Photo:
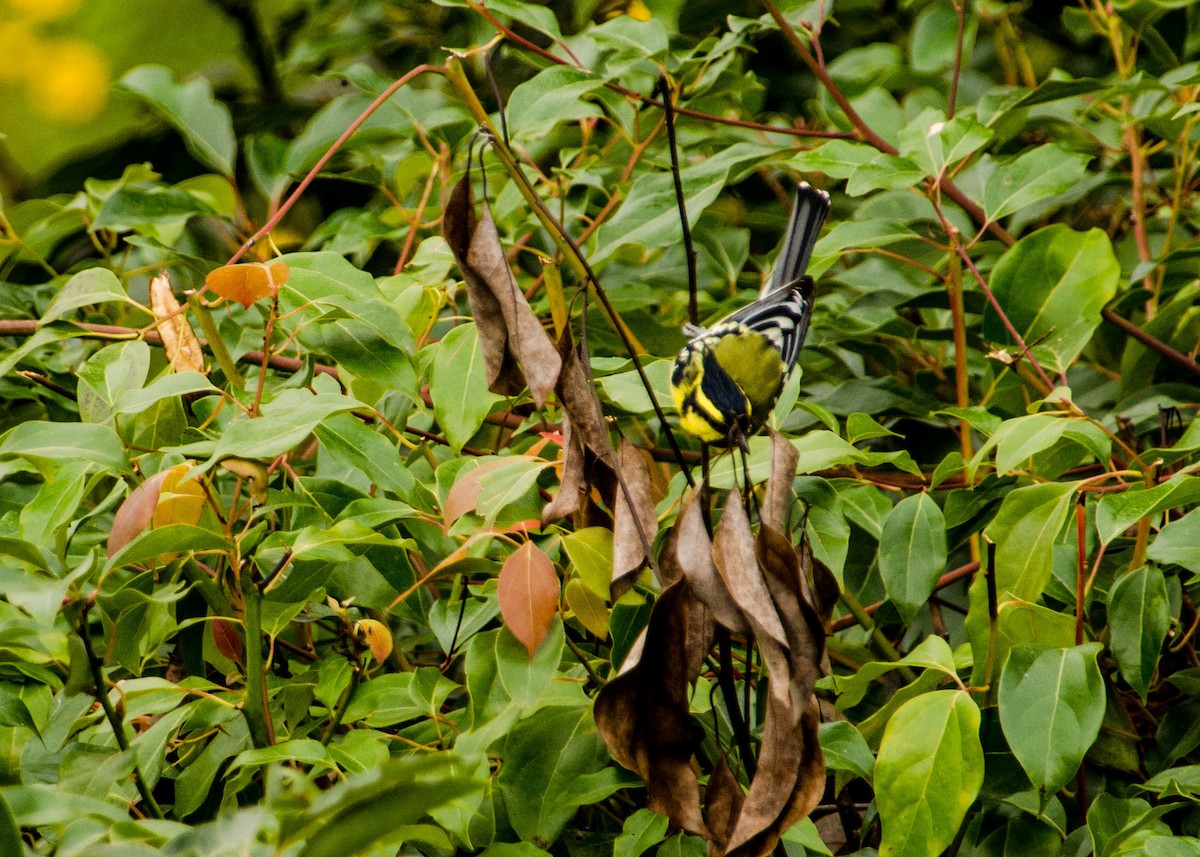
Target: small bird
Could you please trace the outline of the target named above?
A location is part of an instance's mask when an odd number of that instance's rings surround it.
[[[766,420],[795,362],[808,330],[813,304],[815,281],[805,273],[816,239],[830,208],[830,195],[803,182],[798,188],[787,234],[770,280],[765,284],[758,300],[730,314],[710,328],[685,325],[684,332],[691,338],[675,359],[671,379],[672,392],[683,429],[706,442],[723,447],[739,443]]]

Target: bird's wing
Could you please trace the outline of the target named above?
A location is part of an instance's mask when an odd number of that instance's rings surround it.
[[[804,276],[731,314],[709,330],[706,336],[715,337],[743,326],[766,336],[779,351],[789,371],[794,365],[808,330],[812,312],[815,286],[811,277]]]

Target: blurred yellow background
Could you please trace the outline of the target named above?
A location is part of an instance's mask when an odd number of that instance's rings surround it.
[[[173,69],[180,78],[201,70],[216,86],[249,78],[237,26],[208,0],[0,0],[0,192],[8,196],[12,190],[42,179],[66,161],[99,151],[108,143],[127,136],[147,114],[134,98],[112,88],[127,70],[143,63],[158,63]]]

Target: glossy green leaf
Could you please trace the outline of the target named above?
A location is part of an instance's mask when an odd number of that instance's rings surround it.
[[[393,835],[397,826],[419,822],[431,810],[451,800],[481,789],[483,784],[475,778],[462,759],[445,752],[394,759],[382,768],[360,774],[323,793],[311,806],[289,820],[282,830],[284,842],[303,843],[299,853],[303,857],[343,857],[347,854],[363,852]]]
[[[1097,505],[1095,518],[1097,531],[1102,542],[1107,544],[1144,518],[1155,516],[1165,510],[1193,504],[1200,500],[1200,477],[1180,474],[1153,488],[1135,486],[1126,491],[1103,496]]]
[[[422,667],[413,672],[395,673],[381,675],[359,685],[354,691],[345,710],[343,718],[347,723],[361,722],[372,727],[387,726],[421,718],[436,718],[446,699],[458,686],[433,667]]]
[[[1062,194],[1069,190],[1084,176],[1087,165],[1092,159],[1091,155],[1070,151],[1055,145],[1043,145],[1031,149],[999,167],[988,179],[984,191],[984,208],[989,220],[997,220],[1047,198]]]
[[[613,857],[638,857],[651,847],[662,841],[667,834],[669,819],[664,815],[643,808],[638,810],[625,819],[621,833],[613,843]]]
[[[114,431],[105,425],[74,423],[56,423],[37,421],[29,421],[21,423],[0,437],[0,459],[9,456],[19,456],[36,465],[42,462],[51,463],[67,459],[76,459],[90,462],[104,468],[125,472],[130,470],[124,446]]]
[[[50,304],[42,315],[40,323],[45,324],[81,307],[111,302],[135,303],[128,297],[120,281],[113,272],[105,268],[96,267],[83,270],[68,279],[59,289]]]
[[[591,592],[600,597],[607,600],[610,594],[610,585],[612,573],[612,530],[602,527],[587,527],[562,535],[562,545],[570,561],[570,568]]]
[[[1170,835],[1172,830],[1160,819],[1171,807],[1167,805],[1152,807],[1146,801],[1136,798],[1123,800],[1102,792],[1089,807],[1087,815],[1087,826],[1091,835],[1095,857],[1115,857],[1119,855],[1145,853],[1140,849],[1153,837]]]
[[[1110,590],[1108,600],[1108,621],[1111,637],[1109,645],[1120,668],[1121,674],[1145,701],[1157,666],[1170,621],[1170,615],[1166,585],[1162,572],[1148,566],[1143,567],[1120,576]]]
[[[911,160],[884,153],[869,145],[843,140],[832,140],[800,153],[791,159],[791,164],[801,170],[822,172],[834,178],[847,180],[846,193],[851,196],[860,196],[874,190],[894,190],[912,186],[924,177],[925,172]]]
[[[440,342],[434,356],[430,385],[430,391],[437,420],[454,450],[460,450],[479,429],[490,410],[501,398],[488,390],[485,364],[475,325],[469,323],[456,326]]]
[[[1051,575],[1053,559],[1052,548],[1072,506],[1075,483],[1065,482],[1034,485],[1015,489],[1005,497],[997,515],[984,531],[997,544],[996,559],[997,590],[1022,600],[1037,601]]]
[[[334,414],[363,407],[357,400],[335,393],[325,392],[314,395],[307,390],[286,390],[273,400],[263,405],[261,416],[252,419],[246,415],[231,423],[218,440],[210,460],[210,464],[228,456],[251,459],[272,459],[300,443],[326,418]]]
[[[199,527],[186,524],[174,524],[145,531],[110,558],[105,567],[107,571],[141,563],[166,555],[174,556],[178,552],[228,550],[231,546],[228,540],[221,534]]]
[[[1181,518],[1171,522],[1161,529],[1147,548],[1147,557],[1156,562],[1164,564],[1177,564],[1196,572],[1200,572],[1200,543],[1196,538],[1197,527],[1200,527],[1200,509],[1196,509]]]
[[[936,857],[951,843],[983,783],[984,758],[979,736],[980,711],[968,693],[960,689],[930,692],[907,702],[891,717],[883,737],[875,767],[876,800],[883,830],[880,857]]]
[[[941,574],[945,571],[947,558],[946,527],[941,509],[929,494],[923,492],[906,497],[892,509],[884,523],[879,550],[879,567],[888,596],[906,622],[910,622],[931,595]]]
[[[840,720],[821,724],[819,728],[819,739],[827,767],[834,770],[847,771],[856,776],[868,779],[872,776],[875,763],[875,758],[861,733],[849,722]]]
[[[628,195],[615,215],[600,228],[597,241],[598,249],[591,259],[593,265],[607,258],[619,247],[628,244],[640,244],[647,247],[659,247],[678,241],[680,235],[679,218],[673,180],[670,173],[645,172],[635,179]],[[719,195],[722,187],[730,178],[769,159],[778,149],[739,141],[695,165],[681,168],[681,178],[689,220],[694,221]]]
[[[597,802],[609,796],[623,785],[614,768],[606,766],[608,753],[597,733],[590,707],[560,706],[541,710],[537,716],[524,720],[508,734],[501,751],[504,761],[498,780],[509,818],[516,832],[525,840],[550,842],[556,840],[581,806]]]
[[[900,132],[900,155],[911,159],[929,175],[936,176],[949,167],[968,157],[991,140],[993,132],[970,117],[959,116],[947,121],[943,112],[929,107],[915,118]]]
[[[1021,645],[1012,649],[1004,666],[999,685],[1000,721],[1009,746],[1034,785],[1048,796],[1069,781],[1098,734],[1106,704],[1103,681],[1095,658],[1102,648],[1097,642],[1060,650]]]
[[[1004,254],[993,269],[990,284],[997,301],[1027,345],[1037,344],[1037,352],[1053,358],[1048,370],[1065,370],[1075,360],[1100,322],[1100,309],[1115,295],[1120,276],[1120,267],[1115,257],[1109,237],[1099,229],[1078,232],[1063,224],[1055,224],[1024,237]],[[1011,346],[1014,342],[990,305],[984,316],[984,335],[993,341]]]
[[[332,457],[347,466],[361,470],[379,487],[405,497],[411,496],[414,480],[410,472],[402,463],[399,449],[381,434],[373,430],[351,414],[340,413],[331,415],[314,428],[313,432]]]
[[[141,65],[128,72],[121,80],[122,87],[144,99],[160,113],[181,135],[190,152],[205,165],[226,176],[232,177],[236,146],[229,109],[214,98],[211,86],[205,77],[197,77],[183,84],[177,83],[171,71],[165,67],[154,65]]]
[[[543,70],[514,89],[508,101],[508,119],[510,127],[519,139],[534,140],[548,133],[559,123],[576,121],[600,114],[598,106],[586,100],[587,95],[602,86],[604,81],[593,73],[571,66],[554,65]]]

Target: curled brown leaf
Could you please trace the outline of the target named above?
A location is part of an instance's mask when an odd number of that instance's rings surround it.
[[[690,682],[694,679],[686,651],[679,641],[686,640],[697,604],[683,579],[664,590],[654,606],[646,629],[617,676],[600,691],[595,704],[595,719],[598,730],[616,761],[638,774],[646,784],[648,808],[669,817],[674,825],[693,833],[709,835],[701,814],[698,781],[692,758],[704,735],[691,715],[689,705]]]
[[[157,327],[169,362],[175,372],[194,371],[202,373],[206,372],[201,345],[182,311],[181,305],[174,295],[170,279],[166,272],[161,272],[150,281],[149,292],[152,313],[158,322]]]
[[[617,451],[619,485],[615,505],[613,569],[611,596],[614,601],[630,589],[648,560],[657,529],[657,516],[654,505],[647,460],[629,441],[623,439]]]
[[[484,202],[482,217],[476,218],[469,177],[464,177],[453,189],[444,214],[443,231],[467,286],[467,293],[482,345],[488,373],[489,390],[504,395],[515,395],[528,385],[536,404],[543,405],[554,390],[561,367],[561,360],[556,349],[516,283],[506,257],[489,207]]]

